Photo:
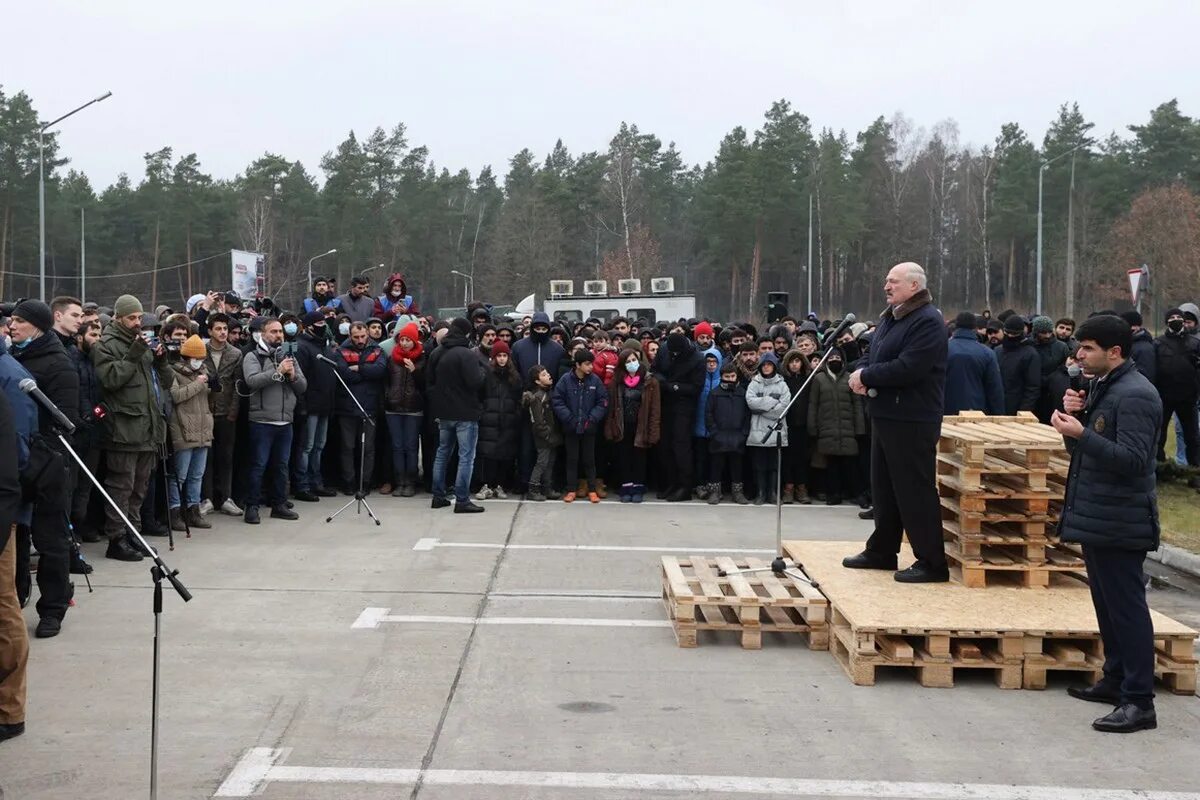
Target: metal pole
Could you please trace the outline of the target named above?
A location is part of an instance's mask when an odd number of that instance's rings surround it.
[[[1074,319],[1074,300],[1076,271],[1075,266],[1073,212],[1073,199],[1075,176],[1075,154],[1073,153],[1071,159],[1071,169],[1068,200],[1068,220],[1065,289],[1066,299],[1066,316]]]
[[[86,253],[85,220],[85,210],[82,206],[80,210],[81,226],[81,235],[80,244],[81,252],[80,295],[81,302],[86,302]]]
[[[806,299],[808,307],[805,311],[805,316],[813,310],[812,279],[813,239],[813,197],[810,192],[809,197],[808,220],[808,248],[806,272],[807,272],[807,295]]]
[[[1037,240],[1036,251],[1036,299],[1035,308],[1038,315],[1042,314],[1043,255],[1043,177],[1048,163],[1044,163],[1039,167],[1038,182]]]
[[[39,268],[39,293],[38,298],[44,300],[46,296],[46,277],[45,266],[46,262],[45,243],[45,197],[44,174],[44,127],[39,132]]]

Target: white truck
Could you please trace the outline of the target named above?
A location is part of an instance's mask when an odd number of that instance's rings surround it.
[[[618,282],[618,293],[609,295],[607,280],[588,280],[583,282],[583,294],[576,295],[574,289],[574,281],[566,280],[550,281],[550,297],[543,301],[542,308],[553,321],[578,322],[594,317],[605,321],[621,316],[633,321],[641,319],[652,325],[661,320],[672,321],[696,317],[695,295],[675,293],[673,278],[651,278],[650,283],[651,293],[642,293],[642,281],[638,279],[623,279]],[[518,309],[526,304],[523,300]]]

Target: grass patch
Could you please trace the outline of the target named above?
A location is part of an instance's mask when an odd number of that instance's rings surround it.
[[[1200,553],[1200,493],[1183,483],[1164,482],[1160,481],[1157,488],[1158,504],[1162,537],[1162,541],[1196,553]],[[1168,461],[1174,461],[1176,440],[1173,423],[1168,434],[1165,449]]]

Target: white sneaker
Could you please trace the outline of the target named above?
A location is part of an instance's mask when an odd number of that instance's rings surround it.
[[[495,496],[492,489],[490,489],[485,483],[481,488],[474,496],[476,500],[483,501]]]
[[[199,511],[202,516],[206,516],[210,514],[214,511],[214,507],[210,499],[206,499],[199,505]]]
[[[508,495],[499,484],[491,491],[494,498],[501,499],[508,499]]]
[[[220,509],[221,513],[232,516],[243,516],[244,511],[237,506],[232,499],[226,499]]]

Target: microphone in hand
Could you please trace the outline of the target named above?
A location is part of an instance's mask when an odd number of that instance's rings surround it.
[[[1070,365],[1067,370],[1070,381],[1070,388],[1063,398],[1063,405],[1066,412],[1081,418],[1086,407],[1086,393],[1087,381],[1080,366],[1076,365]]]

